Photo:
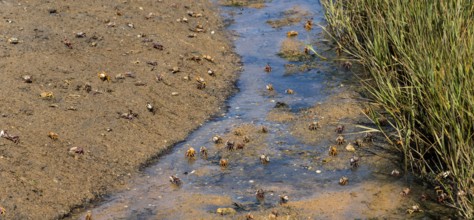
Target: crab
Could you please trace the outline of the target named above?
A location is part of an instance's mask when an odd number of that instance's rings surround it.
[[[415,204],[416,205],[412,205],[411,208],[407,209],[406,212],[411,215],[412,214],[416,212],[422,212],[424,211],[420,209],[419,205]]]
[[[341,185],[346,185],[348,183],[349,179],[346,177],[344,176],[340,178],[339,183]]]
[[[405,196],[406,196],[410,193],[411,189],[407,187],[408,188],[404,188],[400,193],[400,195]]]
[[[194,158],[195,156],[195,149],[192,147],[191,147],[186,151],[185,156],[189,158]]]
[[[289,201],[289,197],[286,195],[280,195],[280,204],[284,204],[288,202]]]
[[[154,114],[155,113],[155,109],[153,105],[152,104],[148,102],[146,105],[147,110],[152,113]]]
[[[257,200],[262,201],[260,200],[264,200],[265,194],[264,190],[262,189],[258,189],[255,194],[256,194],[256,196]]]
[[[196,77],[197,85],[197,89],[200,89],[201,90],[206,88],[206,84],[205,80],[201,77]]]
[[[244,149],[245,145],[244,143],[238,143],[236,146],[237,149],[242,150]]]
[[[131,111],[130,109],[128,113],[118,113],[120,114],[120,118],[122,118],[126,119],[131,120],[135,118],[138,118],[138,114],[137,113],[133,113],[132,109]]]
[[[12,135],[8,134],[6,130],[1,130],[0,133],[0,137],[2,137],[15,143],[16,144],[17,144],[21,141],[20,140],[18,135]]]
[[[92,220],[92,212],[91,211],[87,211],[87,213],[85,217],[85,220]]]
[[[336,146],[330,146],[329,151],[329,155],[332,156],[336,156],[338,153]]]
[[[221,144],[223,141],[221,137],[219,136],[214,136],[212,139],[212,141],[216,144]]]
[[[391,175],[397,177],[400,175],[400,171],[396,169],[394,169],[393,171],[392,169]]]
[[[346,61],[341,65],[346,69],[348,70],[352,67],[352,63],[348,61]]]
[[[234,150],[235,142],[233,141],[227,140],[225,146],[226,144],[226,149],[228,149],[230,151]]]
[[[243,139],[244,144],[245,143],[249,143],[250,142],[250,138],[248,136],[244,136]]]
[[[345,141],[344,137],[341,135],[340,135],[336,138],[336,142],[338,145],[342,145]]]
[[[312,29],[313,21],[311,20],[307,20],[304,26],[305,29],[309,31],[310,30]]]
[[[343,132],[345,127],[343,126],[345,125],[338,125],[335,130],[335,132],[339,133],[340,134]]]
[[[309,130],[313,131],[318,129],[319,128],[320,128],[319,122],[313,121],[313,123],[312,121],[308,127]]]
[[[205,146],[201,146],[200,148],[200,152],[201,156],[206,157],[208,156],[208,152],[206,147]]]
[[[288,31],[287,33],[287,37],[293,37],[298,35],[298,32],[296,31]]]
[[[359,147],[363,147],[363,139],[358,138],[358,140],[357,138],[354,142],[355,145]]]
[[[271,72],[272,71],[272,67],[267,63],[264,69],[266,73],[267,72]]]
[[[270,161],[269,157],[263,154],[260,156],[260,161],[262,164],[266,164],[270,162]]]
[[[226,159],[220,159],[219,164],[222,168],[224,168],[228,166],[228,160]]]
[[[353,168],[357,168],[359,165],[359,157],[354,155],[354,156],[350,158],[350,166]]]
[[[268,84],[267,83],[266,88],[268,91],[273,91],[274,89],[272,84]]]
[[[212,76],[216,76],[215,72],[210,68],[208,68],[208,72],[207,70],[208,75]]]
[[[268,131],[268,129],[264,126],[262,126],[260,130],[262,134],[263,133],[267,133]]]
[[[107,81],[110,82],[110,78],[111,79],[109,75],[104,71],[100,72],[98,74],[99,79],[103,81]]]
[[[249,213],[245,215],[246,220],[253,220],[254,218],[254,216],[250,213]]]
[[[74,156],[84,154],[84,149],[81,147],[71,147],[70,149],[69,147],[68,153],[69,155]]]
[[[447,193],[445,193],[443,189],[440,186],[436,186],[435,189],[435,191],[437,195],[437,199],[438,203],[445,203],[443,202],[449,198]]]
[[[0,207],[0,215],[5,215],[6,213],[6,209],[4,207]]]
[[[23,82],[28,83],[32,83],[32,76],[30,75],[23,75],[22,78]]]
[[[373,142],[374,138],[374,137],[373,133],[369,132],[367,132],[364,137],[363,140],[368,143]]]
[[[364,140],[364,142],[365,142],[369,143],[374,141],[374,135],[372,133],[369,132],[365,133]]]
[[[54,97],[53,92],[49,92],[51,91],[47,92],[44,92],[40,93],[40,97],[44,99],[52,99]]]
[[[290,89],[286,89],[285,92],[287,94],[294,94],[294,90]]]
[[[172,176],[169,177],[170,180],[169,181],[173,184],[177,186],[180,186],[182,183],[181,179],[177,177],[172,175]]]
[[[47,134],[49,135],[47,136],[53,140],[57,140],[59,137],[60,136],[56,133],[51,131]]]

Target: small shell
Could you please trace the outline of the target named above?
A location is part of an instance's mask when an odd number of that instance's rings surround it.
[[[260,161],[262,164],[266,164],[270,162],[270,161],[269,157],[263,154],[260,156]]]
[[[267,83],[266,88],[268,91],[273,91],[274,89],[272,84],[268,84]]]
[[[355,152],[356,149],[355,149],[354,145],[353,145],[350,143],[346,146],[346,150],[350,152]]]

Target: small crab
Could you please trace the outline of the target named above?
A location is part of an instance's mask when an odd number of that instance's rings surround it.
[[[352,66],[352,63],[348,61],[345,61],[342,65],[344,68],[349,70]]]
[[[226,144],[226,149],[228,149],[230,151],[234,150],[235,142],[230,140],[227,140],[225,146]]]
[[[267,63],[264,69],[266,73],[267,72],[271,72],[272,71],[272,67]]]
[[[185,156],[189,158],[194,158],[195,156],[195,149],[192,147],[191,147],[186,151]]]
[[[4,207],[0,207],[0,215],[5,215],[6,213],[6,209]]]
[[[262,134],[263,133],[267,133],[268,131],[268,129],[264,126],[262,126],[260,130]]]
[[[286,195],[280,195],[280,204],[285,204],[289,201],[289,197]]]
[[[405,211],[409,214],[412,214],[416,212],[422,212],[424,211],[420,209],[419,205],[415,204],[416,205],[412,205],[411,208],[410,208]]]
[[[248,136],[244,136],[243,139],[244,144],[245,143],[249,143],[250,142],[250,138]]]
[[[85,220],[92,220],[92,212],[91,211],[87,211],[87,213],[85,217]]]
[[[28,83],[32,83],[32,76],[30,75],[23,75],[22,78],[23,82]]]
[[[99,79],[103,81],[108,81],[109,83],[110,79],[110,76],[104,71],[100,72],[98,74]]]
[[[411,189],[407,187],[408,188],[404,188],[400,193],[400,195],[405,196],[406,196],[410,193]]]
[[[131,120],[135,118],[138,118],[138,114],[137,113],[133,113],[132,109],[131,111],[130,109],[128,113],[117,113],[120,114],[120,118],[122,118],[126,119]]]
[[[81,147],[71,147],[70,149],[69,147],[68,153],[69,155],[74,156],[84,154],[84,149]]]
[[[258,189],[255,194],[256,194],[256,196],[257,200],[262,201],[260,200],[264,200],[265,194],[264,190],[262,189]]]
[[[201,90],[206,88],[206,84],[205,80],[201,77],[196,77],[197,84],[197,88]]]
[[[42,92],[41,94],[40,92],[40,97],[44,99],[52,99],[54,97],[53,92]]]
[[[288,31],[287,33],[287,37],[293,37],[298,35],[298,32],[296,31]]]
[[[200,152],[201,156],[206,157],[208,156],[208,152],[206,147],[205,146],[201,146],[200,148]]]
[[[332,156],[336,156],[338,153],[336,146],[330,146],[329,151],[329,155]]]
[[[226,159],[220,159],[219,164],[222,168],[224,168],[228,166],[228,160]]]
[[[182,183],[181,179],[177,177],[172,175],[172,176],[169,177],[170,180],[169,181],[173,184],[177,186],[180,186]]]
[[[253,220],[254,218],[254,216],[250,213],[249,213],[245,215],[245,219],[248,220]]]
[[[313,131],[318,129],[319,128],[320,128],[319,122],[313,121],[313,123],[312,121],[308,127],[309,130]]]
[[[146,105],[147,110],[152,113],[154,114],[156,110],[152,104],[148,102]]]
[[[354,168],[357,168],[359,165],[359,157],[354,155],[354,157],[353,155],[350,159],[350,166]]]
[[[285,92],[287,94],[294,94],[294,91],[291,89],[286,89]]]
[[[355,140],[354,143],[355,145],[359,147],[363,147],[363,140],[359,138]]]
[[[215,72],[210,68],[208,68],[208,72],[207,70],[208,75],[212,76],[216,76]]]
[[[343,126],[345,125],[338,125],[335,130],[335,132],[339,133],[340,134],[343,132],[345,127]]]
[[[342,145],[345,141],[344,137],[341,135],[340,135],[336,138],[336,142],[338,145]]]
[[[400,176],[400,171],[396,169],[394,169],[393,171],[392,169],[391,175],[396,177]]]
[[[49,135],[47,136],[53,140],[57,140],[59,137],[60,136],[56,133],[51,131],[47,134]]]
[[[369,132],[367,132],[364,137],[363,140],[368,143],[373,142],[374,138],[374,137],[373,133]]]
[[[214,136],[212,139],[212,140],[215,144],[219,144],[223,142],[222,138],[219,136]]]
[[[346,177],[344,176],[340,178],[339,183],[341,185],[346,185],[348,183],[349,179]]]
[[[260,161],[262,164],[266,164],[270,162],[270,160],[268,156],[263,154],[260,156]]]
[[[272,84],[268,84],[267,83],[266,88],[268,91],[273,91],[274,89]]]
[[[18,144],[20,141],[20,139],[18,135],[12,135],[8,134],[6,130],[1,130],[0,133],[0,137],[2,137],[15,143],[16,144]]]
[[[311,20],[307,20],[304,26],[305,29],[309,31],[310,30],[312,29],[313,21]]]
[[[242,150],[244,149],[245,145],[244,143],[238,143],[236,146],[237,149]]]

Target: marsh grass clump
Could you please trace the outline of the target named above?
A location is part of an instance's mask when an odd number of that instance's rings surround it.
[[[364,81],[372,99],[380,105],[390,120],[388,122],[394,129],[385,129],[388,138],[405,154],[405,166],[429,180],[435,185],[440,185],[449,197],[443,204],[457,208],[462,216],[469,219],[474,218],[474,72],[473,68],[474,56],[474,6],[470,0],[430,1],[378,0],[321,0],[327,12],[325,15],[328,22],[328,32],[337,40],[337,49],[343,51],[364,65],[370,74],[369,80]],[[377,118],[377,112],[371,115]]]

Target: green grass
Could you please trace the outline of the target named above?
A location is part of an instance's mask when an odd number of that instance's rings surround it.
[[[327,31],[338,41],[338,49],[344,51],[365,66],[370,74],[370,79],[364,83],[373,100],[382,107],[384,115],[389,119],[393,129],[386,131],[390,141],[397,145],[404,154],[406,168],[424,177],[435,185],[439,185],[448,196],[444,204],[457,208],[461,216],[469,219],[474,218],[474,71],[473,67],[474,53],[474,4],[469,0],[410,1],[400,0],[321,0],[325,8],[328,25]],[[441,175],[448,170],[450,175]]]

